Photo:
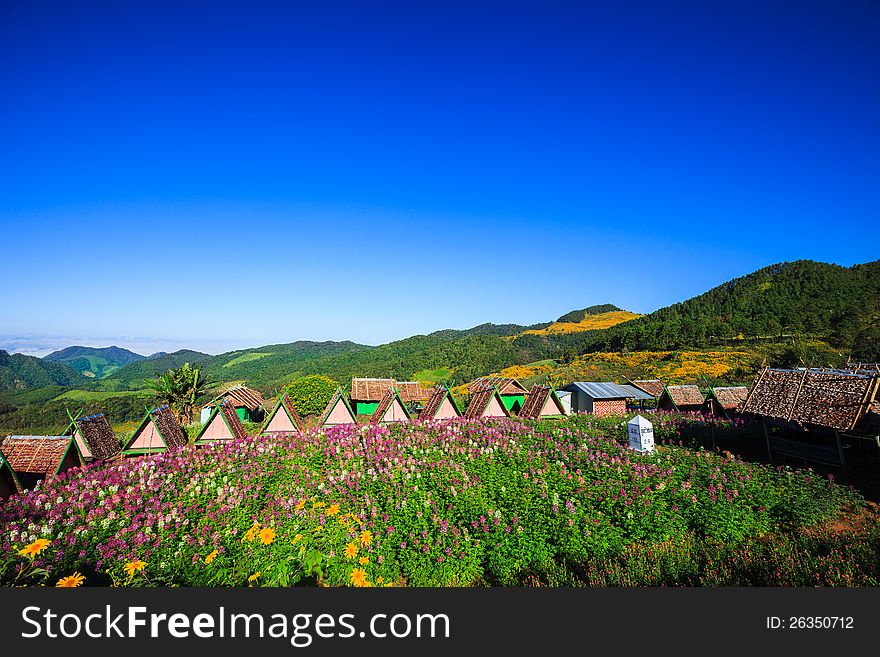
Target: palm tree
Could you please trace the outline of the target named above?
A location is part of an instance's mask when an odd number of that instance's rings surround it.
[[[149,379],[145,381],[147,388],[154,391],[156,399],[161,403],[167,403],[174,414],[182,424],[191,423],[197,400],[205,393],[208,382],[202,371],[200,366],[194,366],[189,363],[185,363],[178,368],[172,368],[161,374],[157,373],[156,379]]]

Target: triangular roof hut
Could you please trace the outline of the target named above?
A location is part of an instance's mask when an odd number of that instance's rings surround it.
[[[0,500],[5,499],[15,494],[22,492],[22,487],[12,467],[0,450]]]
[[[510,413],[505,405],[503,400],[497,389],[493,386],[484,388],[472,394],[467,408],[464,414],[465,418],[471,419],[491,417],[510,417]]]
[[[742,386],[734,387],[713,387],[709,389],[709,392],[701,408],[702,412],[725,418],[731,420],[739,416],[739,408],[745,401],[748,395],[749,391],[748,387]]]
[[[94,461],[107,461],[122,457],[122,449],[105,415],[100,413],[89,416],[77,416],[73,418],[65,434],[73,436],[74,442],[82,460],[86,463]]]
[[[148,411],[142,421],[124,447],[124,454],[131,455],[157,453],[162,452],[169,448],[184,446],[188,444],[187,436],[167,404]]]
[[[519,413],[519,417],[530,418],[536,419],[542,417],[560,417],[565,415],[565,410],[555,390],[550,386],[534,384],[526,396],[523,406]]]
[[[514,378],[506,377],[489,376],[477,378],[468,384],[468,391],[472,398],[475,394],[488,389],[496,389],[504,404],[506,410],[510,412],[507,414],[516,413],[521,409],[524,402],[527,389]]]
[[[244,438],[247,434],[231,402],[224,401],[216,405],[212,411],[207,421],[200,431],[196,438],[195,444],[202,445],[214,442]]]
[[[385,393],[370,419],[370,424],[382,424],[400,422],[411,422],[412,419],[396,388],[392,388]]]
[[[352,378],[350,399],[352,408],[356,415],[372,415],[387,392],[392,389],[396,389],[401,400],[405,405],[426,400],[430,395],[430,389],[422,387],[420,383],[416,381],[399,382],[392,378],[365,378]]]
[[[349,403],[345,397],[341,388],[337,388],[336,392],[329,402],[319,419],[317,423],[319,427],[326,427],[351,424],[356,424],[356,417]]]
[[[432,420],[442,420],[462,417],[462,413],[448,388],[445,385],[439,384],[431,390],[431,394],[424,406],[418,417],[419,421]]]
[[[60,473],[70,468],[82,466],[83,462],[76,447],[73,436],[22,436],[14,435],[6,437],[0,444],[0,450],[17,476],[21,485],[26,488],[31,488],[39,481],[44,479],[50,481]]]
[[[267,417],[262,429],[260,433],[285,432],[294,432],[301,431],[304,425],[297,411],[292,402],[286,393],[282,393],[275,407]]]
[[[650,380],[637,380],[629,382],[634,386],[639,389],[657,399],[658,399],[662,396],[664,389],[664,385],[662,381],[658,379],[654,379]]]
[[[658,401],[657,406],[658,409],[670,411],[693,412],[700,410],[704,401],[705,400],[697,385],[678,385],[665,387],[664,391]]]

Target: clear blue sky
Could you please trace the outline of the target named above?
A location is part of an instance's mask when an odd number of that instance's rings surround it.
[[[0,222],[5,263],[0,345],[35,352],[64,343],[220,350],[301,339],[348,339],[373,344],[446,327],[548,321],[573,308],[608,302],[639,312],[651,311],[773,262],[806,258],[848,265],[877,258],[865,236],[876,226],[880,196],[880,3],[836,1],[483,3],[425,2],[19,2],[3,0],[0,7]]]

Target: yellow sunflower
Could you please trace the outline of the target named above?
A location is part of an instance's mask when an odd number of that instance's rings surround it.
[[[86,578],[78,572],[74,572],[73,575],[64,577],[58,580],[56,587],[65,588],[71,588],[80,587]]]
[[[45,550],[50,544],[49,540],[40,538],[35,540],[24,548],[19,551],[19,555],[27,557],[33,557]]]

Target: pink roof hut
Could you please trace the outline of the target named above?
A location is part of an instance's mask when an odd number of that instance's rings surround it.
[[[168,404],[147,412],[143,420],[125,446],[123,451],[127,455],[136,455],[162,452],[169,448],[184,446],[188,444],[188,440],[182,428],[168,406]]]
[[[216,405],[208,419],[196,438],[195,445],[203,445],[214,442],[237,439],[246,437],[246,432],[233,405],[228,400]]]
[[[463,415],[447,387],[441,384],[436,386],[432,391],[424,407],[419,415],[419,421],[432,420],[441,420],[458,418]]]
[[[356,424],[356,418],[352,409],[345,397],[342,390],[338,388],[336,392],[328,404],[318,421],[318,427],[329,427],[341,425]]]
[[[392,388],[384,394],[377,407],[370,419],[370,424],[383,424],[399,422],[411,422],[412,418],[402,401],[396,389]]]
[[[469,404],[465,412],[464,417],[469,419],[486,418],[509,417],[510,414],[503,401],[497,389],[493,386],[484,388],[471,395]]]
[[[282,393],[274,409],[267,418],[262,429],[261,433],[286,432],[295,432],[303,430],[303,423],[296,409],[287,394]]]

